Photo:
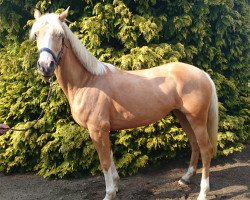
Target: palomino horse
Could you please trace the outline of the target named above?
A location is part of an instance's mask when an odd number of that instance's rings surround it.
[[[64,22],[68,14],[68,9],[59,15],[52,13],[41,16],[40,12],[36,10],[34,14],[36,20],[31,30],[30,37],[36,38],[39,51],[38,68],[43,76],[49,77],[55,74],[60,85],[69,102],[72,114],[75,121],[82,127],[88,128],[90,135],[98,154],[105,178],[106,190],[105,200],[114,199],[118,190],[118,186],[119,176],[114,165],[109,136],[111,130],[118,130],[137,127],[147,125],[156,121],[166,116],[169,112],[173,111],[178,118],[183,128],[189,137],[192,147],[192,154],[189,168],[186,174],[180,179],[179,184],[186,184],[196,172],[198,159],[200,153],[202,158],[203,168],[199,194],[198,199],[206,199],[207,192],[209,191],[209,169],[211,159],[217,148],[218,103],[215,86],[209,75],[194,66],[179,62],[171,63],[150,69],[135,71],[123,71],[116,68],[110,64],[101,62],[89,53]]]

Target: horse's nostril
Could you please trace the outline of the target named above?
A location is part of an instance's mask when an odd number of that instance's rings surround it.
[[[54,63],[55,65],[54,61],[51,61],[50,66],[50,67],[54,67]]]
[[[46,67],[44,62],[39,62],[38,60],[37,64],[39,71],[43,74],[47,73],[47,68],[49,67]]]

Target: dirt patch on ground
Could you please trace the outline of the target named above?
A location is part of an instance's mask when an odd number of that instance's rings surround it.
[[[105,186],[103,176],[89,177],[85,177],[80,179],[66,180],[46,180],[34,174],[24,174],[6,175],[0,174],[0,200],[86,200],[98,200],[103,198],[105,194]],[[148,200],[187,199],[189,200],[196,199],[198,195],[201,176],[201,171],[199,170],[196,176],[193,178],[189,187],[183,188],[179,187],[177,183],[178,179],[184,174],[188,166],[188,159],[183,160],[176,160],[156,168],[147,168],[134,176],[122,178],[120,184],[120,189],[117,200]],[[227,157],[219,158],[212,162],[210,181],[211,189],[207,199],[234,199],[241,200],[250,199],[250,141],[247,142],[246,148],[243,152],[234,154]]]

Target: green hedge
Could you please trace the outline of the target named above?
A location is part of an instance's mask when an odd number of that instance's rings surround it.
[[[14,0],[9,1],[5,0],[0,3],[0,118],[0,122],[19,127],[25,127],[32,123],[38,116],[45,103],[48,86],[37,73],[36,68],[37,50],[34,42],[28,41],[28,35],[32,20],[32,9],[36,7],[43,11],[59,12],[64,8],[71,6],[69,20],[73,22],[69,26],[92,53],[101,60],[112,63],[118,67],[125,70],[143,69],[178,60],[192,64],[208,72],[216,83],[220,105],[220,115],[218,149],[218,155],[226,155],[244,148],[244,142],[250,137],[249,124],[249,63],[250,10],[247,1],[219,0],[199,0],[195,1],[177,0],[125,0],[103,1],[99,0],[73,1],[66,0],[60,1],[39,1],[35,4],[30,1],[25,1],[25,7]],[[36,126],[27,132],[10,132],[0,137],[0,170],[6,172],[37,171],[41,176],[59,178],[79,175],[90,172],[94,174],[100,171],[99,162],[87,130],[81,128],[73,122],[67,100],[55,81],[50,105],[46,109],[46,113]],[[145,127],[111,133],[112,147],[114,152],[116,165],[121,174],[134,174],[141,168],[149,164],[157,164],[166,159],[187,155],[190,149],[188,141],[176,118],[170,115],[158,122]]]

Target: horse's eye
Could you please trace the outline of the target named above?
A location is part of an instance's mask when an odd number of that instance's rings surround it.
[[[35,39],[37,39],[37,33],[34,34]]]
[[[59,39],[63,37],[63,34],[59,34],[57,35],[58,39]]]

